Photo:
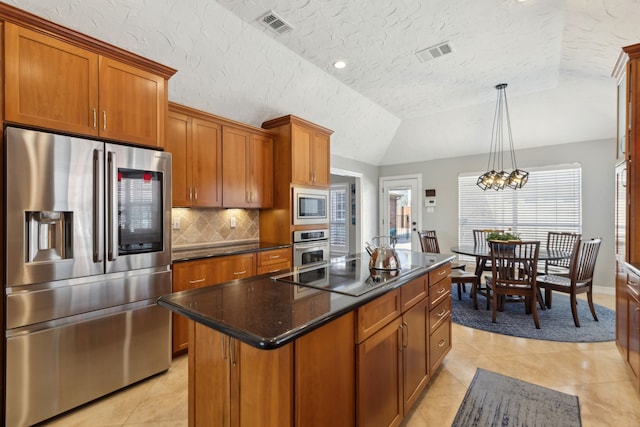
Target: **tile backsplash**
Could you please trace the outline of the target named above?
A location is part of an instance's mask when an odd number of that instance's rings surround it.
[[[243,241],[259,240],[259,209],[206,209],[184,208],[172,208],[172,244],[174,248],[184,247],[213,245]],[[179,229],[173,227],[177,218],[180,224]],[[235,228],[231,227],[232,218],[235,218]]]

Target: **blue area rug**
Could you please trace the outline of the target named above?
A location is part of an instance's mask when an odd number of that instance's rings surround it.
[[[498,312],[496,323],[492,323],[491,309],[486,311],[486,300],[484,296],[478,295],[478,310],[474,310],[468,288],[461,301],[457,299],[457,290],[453,290],[452,319],[455,323],[473,328],[506,335],[543,340],[569,342],[598,342],[615,340],[615,312],[607,308],[596,304],[595,308],[599,321],[594,321],[592,317],[586,300],[578,300],[578,314],[581,327],[576,329],[572,317],[569,297],[559,293],[554,293],[552,309],[542,310],[538,307],[538,313],[540,324],[540,329],[535,328],[532,315],[524,314],[524,303],[507,303],[503,312]]]
[[[451,427],[482,427],[491,426],[514,427],[550,426],[577,427],[581,426],[581,418],[578,397],[478,368],[453,422]]]

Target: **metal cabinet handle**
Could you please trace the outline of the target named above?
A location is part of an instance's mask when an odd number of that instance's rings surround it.
[[[269,258],[271,259],[275,259],[280,258],[280,255],[270,255]]]
[[[108,260],[112,261],[116,260],[118,244],[118,216],[117,183],[117,160],[115,152],[110,151],[107,153],[108,173],[108,246]]]
[[[222,356],[223,360],[227,361],[227,353],[225,344],[227,340],[227,338],[223,335],[222,334],[221,340],[221,344]]]
[[[106,110],[103,110],[103,130],[106,131],[107,129],[107,115]]]
[[[189,284],[193,284],[203,282],[205,281],[205,278],[200,278],[202,279],[190,280],[188,282]]]
[[[436,315],[439,317],[441,317],[445,315],[446,313],[446,309],[442,309],[442,311]]]
[[[402,343],[403,348],[405,348],[408,346],[409,334],[409,328],[407,323],[405,322],[403,322],[402,327],[403,334],[402,339],[403,342]]]
[[[237,360],[237,343],[235,339],[230,337],[229,340],[231,363],[234,366],[236,366]]]
[[[441,270],[443,271],[439,271],[438,274],[440,276],[444,275],[445,273],[446,275],[446,270]]]
[[[100,182],[103,175],[103,166],[102,157],[103,151],[95,148],[93,151],[93,261],[97,263],[102,262],[103,242],[102,217],[101,213],[103,209],[102,202],[102,193],[100,189]],[[95,108],[94,110],[94,120],[95,118]]]
[[[247,271],[248,270],[244,270],[239,272],[235,272],[232,274],[237,275],[241,275],[246,273]]]
[[[443,339],[438,343],[438,347],[443,347],[445,345],[446,341]]]
[[[445,288],[440,288],[442,289],[439,289],[437,293],[440,294],[442,294],[447,291],[446,290]]]
[[[93,129],[97,129],[97,113],[96,108],[93,108]]]

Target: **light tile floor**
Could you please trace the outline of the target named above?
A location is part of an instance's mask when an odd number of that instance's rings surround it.
[[[614,342],[594,343],[563,343],[502,336],[453,324],[453,348],[425,391],[421,400],[405,418],[402,427],[438,427],[450,425],[478,366],[566,393],[579,395],[583,427],[613,427],[640,426],[640,397],[628,377],[623,360]],[[76,426],[141,426],[178,427],[187,425],[187,357],[175,358],[169,371],[60,416],[42,425],[71,427]],[[596,303],[614,309],[614,296],[596,295]]]

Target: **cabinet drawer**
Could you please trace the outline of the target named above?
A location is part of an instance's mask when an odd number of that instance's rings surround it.
[[[634,295],[636,299],[640,299],[640,277],[633,272],[627,269],[627,291]]]
[[[250,254],[233,255],[216,258],[216,266],[219,270],[220,278],[220,282],[223,282],[255,276],[255,253]]]
[[[270,273],[275,273],[287,270],[291,268],[291,261],[286,261],[280,263],[263,266],[258,266],[256,275],[260,275]]]
[[[430,372],[433,373],[450,349],[451,347],[451,322],[449,318],[438,327],[430,336],[429,348]]]
[[[426,274],[404,284],[400,289],[401,295],[402,313],[413,306],[428,295],[428,288],[427,284],[428,278]]]
[[[449,296],[442,301],[434,308],[430,311],[429,316],[429,334],[433,333],[441,324],[449,319],[451,314],[451,295],[449,292]]]
[[[436,269],[429,272],[429,285],[430,287],[435,285],[442,280],[449,276],[451,272],[451,267],[450,263],[448,263],[442,266],[441,266]]]
[[[257,254],[257,262],[258,267],[266,266],[275,264],[279,264],[285,262],[291,262],[291,249],[285,248],[272,250],[259,252]]]
[[[448,275],[445,278],[439,281],[435,285],[430,285],[429,290],[429,297],[430,305],[429,309],[432,310],[445,299],[449,297],[451,293],[451,279]]]
[[[394,290],[358,308],[357,319],[357,342],[359,343],[363,341],[367,338],[372,335],[401,314],[400,293],[400,289],[394,289]]]

